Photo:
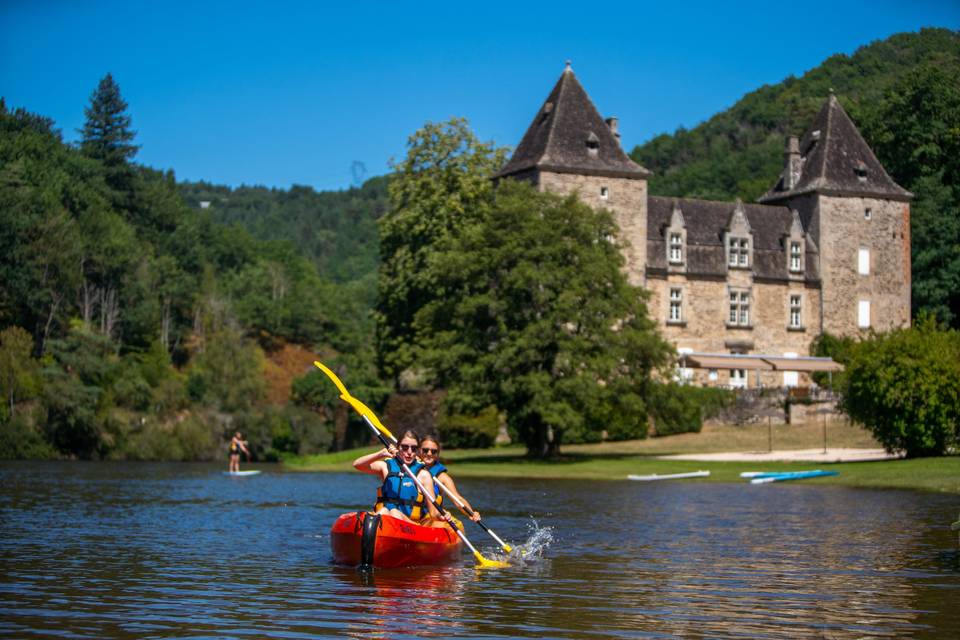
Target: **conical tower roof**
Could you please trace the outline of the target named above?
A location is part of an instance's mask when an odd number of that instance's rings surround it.
[[[511,158],[496,177],[505,177],[534,169],[576,174],[631,178],[645,178],[650,172],[632,161],[622,149],[618,138],[600,115],[568,64],[526,132]]]
[[[836,96],[831,94],[800,143],[800,172],[793,189],[786,189],[783,173],[775,186],[761,198],[759,202],[775,202],[801,194],[814,192],[830,195],[872,197],[899,200],[909,200],[913,195],[895,183],[880,163],[844,110]]]

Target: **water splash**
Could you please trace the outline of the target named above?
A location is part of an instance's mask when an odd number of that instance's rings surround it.
[[[541,527],[537,521],[531,517],[530,521],[527,526],[528,536],[524,542],[515,546],[506,558],[513,563],[525,565],[539,562],[543,558],[546,551],[551,545],[553,541],[553,527]]]

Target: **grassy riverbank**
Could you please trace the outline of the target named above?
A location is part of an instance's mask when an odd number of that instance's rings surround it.
[[[703,470],[711,470],[710,477],[682,480],[686,482],[746,482],[738,476],[743,471],[786,471],[808,469],[838,470],[839,476],[807,480],[803,482],[862,487],[916,489],[960,494],[960,457],[844,463],[800,462],[735,462],[664,460],[656,456],[674,454],[768,451],[772,431],[765,425],[745,427],[725,426],[708,427],[701,433],[635,441],[564,446],[561,460],[545,461],[526,459],[522,447],[508,447],[485,450],[450,450],[444,452],[444,459],[453,464],[456,477],[504,477],[624,480],[628,474],[664,474]],[[817,448],[823,445],[823,425],[772,427],[773,448],[780,451]],[[285,461],[286,468],[307,471],[349,471],[353,458],[375,449],[370,448],[316,456],[290,458]],[[876,442],[863,430],[844,423],[827,424],[827,442],[829,447],[860,448],[877,448]]]

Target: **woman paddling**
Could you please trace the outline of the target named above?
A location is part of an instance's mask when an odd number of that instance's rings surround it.
[[[458,491],[452,477],[445,466],[440,460],[440,445],[438,436],[429,434],[420,439],[420,458],[436,484],[442,484],[443,487],[436,486],[437,500],[441,504],[445,494],[444,487],[467,507],[461,511],[475,522],[479,522],[481,516]]]
[[[378,514],[385,514],[398,518],[417,523],[428,515],[436,519],[442,519],[432,503],[435,489],[432,477],[423,465],[415,459],[419,448],[418,435],[408,429],[400,438],[397,445],[391,445],[387,448],[354,460],[353,467],[359,471],[379,476],[382,481],[374,511]],[[426,500],[414,482],[403,470],[396,458],[398,454],[403,462],[417,478],[426,491],[430,499]]]

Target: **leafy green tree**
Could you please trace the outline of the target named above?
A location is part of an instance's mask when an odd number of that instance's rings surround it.
[[[43,370],[43,401],[47,414],[44,427],[48,441],[62,453],[87,458],[106,456],[112,443],[98,416],[105,407],[103,402],[116,377],[118,360],[112,342],[103,335],[89,331],[80,321],[74,321],[66,338],[50,340],[50,362]]]
[[[460,227],[480,215],[491,205],[493,189],[490,177],[504,163],[505,151],[478,140],[464,119],[452,119],[443,123],[428,123],[409,138],[407,155],[403,161],[394,165],[395,174],[389,184],[390,211],[380,220],[380,244],[381,262],[377,311],[377,345],[380,368],[385,375],[397,380],[402,372],[417,364],[417,343],[412,326],[415,314],[437,294],[434,273],[426,267],[431,255],[438,244],[457,232]]]
[[[131,117],[126,113],[128,105],[121,95],[119,86],[114,80],[111,74],[107,73],[100,81],[96,89],[90,96],[90,104],[84,110],[86,121],[81,131],[81,149],[85,155],[100,161],[110,168],[126,167],[127,163],[136,155],[138,147],[132,143],[137,133],[130,129]]]
[[[499,185],[494,206],[485,208],[463,223],[456,236],[448,236],[428,260],[427,269],[436,289],[418,314],[415,323],[434,382],[448,389],[447,402],[452,409],[474,414],[493,404],[506,414],[508,427],[525,443],[531,456],[557,456],[562,441],[598,440],[603,430],[614,431],[622,437],[644,437],[654,370],[666,365],[671,349],[658,335],[645,307],[646,292],[627,283],[620,247],[614,241],[616,225],[608,211],[595,211],[575,198],[537,192],[531,185],[507,180]]]
[[[854,345],[844,373],[840,378],[842,408],[852,419],[868,428],[888,451],[905,453],[908,457],[943,455],[958,447],[960,435],[960,332],[939,327],[931,317],[920,319],[915,327],[877,335]]]
[[[263,375],[263,354],[253,343],[243,337],[238,330],[228,327],[224,327],[207,336],[202,351],[195,356],[191,366],[188,385],[196,399],[210,404],[228,412],[240,412],[248,410],[264,397],[265,391],[265,381]]]
[[[20,327],[12,326],[0,331],[0,391],[5,400],[9,416],[13,417],[17,401],[31,397],[39,391],[39,364],[32,356],[34,345],[31,335]]]
[[[83,242],[75,214],[98,202],[95,190],[88,187],[90,174],[96,175],[96,166],[66,146],[48,120],[19,109],[10,113],[0,104],[0,282],[0,324],[21,326],[33,334],[37,356],[44,352],[48,338],[65,332],[73,307],[74,293],[79,286],[79,268]]]

